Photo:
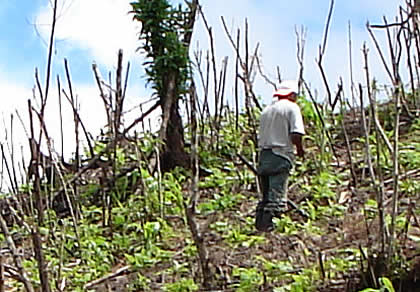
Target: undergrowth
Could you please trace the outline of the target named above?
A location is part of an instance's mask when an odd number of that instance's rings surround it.
[[[302,98],[303,113],[307,127],[307,159],[297,162],[289,181],[289,197],[307,216],[303,216],[293,208],[274,221],[275,229],[271,234],[257,233],[254,228],[254,211],[259,198],[256,174],[239,158],[239,154],[251,163],[255,163],[257,151],[249,121],[245,113],[241,114],[238,129],[233,122],[233,114],[226,111],[223,117],[224,126],[216,139],[206,135],[212,125],[207,121],[201,121],[203,133],[199,146],[200,170],[199,190],[200,194],[197,216],[203,240],[209,251],[209,260],[216,280],[213,287],[227,291],[339,291],[352,285],[354,291],[363,285],[364,276],[376,251],[378,205],[366,174],[359,174],[360,185],[356,188],[350,184],[351,177],[344,148],[328,144],[327,130],[334,139],[338,139],[339,126],[332,123],[324,129],[311,103]],[[158,140],[152,135],[146,135],[142,138],[116,150],[116,183],[105,191],[112,192],[113,204],[109,215],[102,198],[103,186],[96,178],[97,172],[86,175],[80,198],[80,217],[76,228],[71,218],[59,216],[51,209],[45,226],[41,231],[53,286],[58,289],[64,285],[66,291],[95,291],[95,287],[89,288],[88,284],[124,266],[129,266],[125,275],[129,280],[122,289],[129,291],[199,291],[201,278],[197,249],[191,237],[185,215],[192,175],[191,171],[179,168],[164,174],[155,171],[151,161],[143,158],[153,156]],[[413,211],[418,217],[420,210],[402,206],[397,218],[398,249],[395,254],[401,272],[408,272],[412,264],[403,251],[408,245],[418,249],[419,239],[407,232]],[[400,141],[400,161],[402,174],[420,168],[419,120],[415,119]],[[415,200],[419,193],[419,186],[415,179],[407,176],[399,181],[402,200]],[[39,285],[36,260],[31,256],[24,260],[24,267],[33,281]],[[390,154],[384,151],[380,164],[383,168],[385,179],[391,175]],[[15,225],[12,232],[23,237],[21,245],[24,250],[30,248],[25,229]],[[363,138],[355,137],[353,157],[363,157]],[[375,274],[381,285],[389,285],[385,277],[395,281],[397,274]],[[330,146],[335,146],[342,163],[338,167]],[[98,154],[106,145],[98,141],[94,149]],[[21,288],[18,281],[9,284]],[[357,167],[365,169],[363,161]]]

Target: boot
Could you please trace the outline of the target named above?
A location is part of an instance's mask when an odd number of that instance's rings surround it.
[[[255,225],[255,226],[258,231],[265,232],[269,232],[273,230],[274,228],[274,226],[272,220],[273,216],[272,216],[271,212],[267,212],[263,210],[257,210]]]

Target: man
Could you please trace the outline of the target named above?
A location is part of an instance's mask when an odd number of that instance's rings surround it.
[[[298,91],[298,85],[296,81],[285,81],[280,84],[279,89],[275,91],[273,96],[274,100],[272,104],[266,107],[261,114],[260,122],[258,146],[260,151],[260,155],[258,167],[258,173],[263,195],[262,200],[258,203],[256,215],[256,228],[260,231],[269,231],[273,230],[272,217],[278,217],[284,212],[287,207],[287,181],[295,159],[294,150],[295,144],[298,157],[304,157],[304,150],[302,144],[302,137],[305,133],[304,129],[303,120],[300,109],[296,102]]]

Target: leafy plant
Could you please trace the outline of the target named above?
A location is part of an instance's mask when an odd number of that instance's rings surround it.
[[[189,278],[185,279],[182,279],[173,283],[166,284],[163,289],[164,291],[173,292],[191,292],[198,291],[199,289],[198,285],[195,283],[193,279]]]
[[[379,289],[367,288],[360,291],[361,292],[395,292],[395,290],[393,286],[391,281],[388,278],[384,277],[380,277],[379,280],[380,287]]]
[[[258,291],[258,287],[260,287],[263,283],[263,273],[256,268],[247,268],[235,267],[233,270],[232,275],[239,278],[239,283],[232,285],[236,288],[235,291],[240,292],[249,292]]]

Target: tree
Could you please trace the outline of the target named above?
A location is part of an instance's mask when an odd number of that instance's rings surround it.
[[[131,3],[134,15],[133,19],[142,23],[139,39],[144,42],[140,48],[146,55],[145,65],[148,82],[152,84],[154,95],[158,95],[163,118],[159,135],[163,142],[163,146],[160,157],[162,171],[167,171],[179,166],[188,168],[190,164],[190,158],[184,147],[184,131],[178,105],[179,100],[186,94],[191,74],[190,60],[188,54],[198,4],[198,0],[188,1],[186,9],[180,5],[176,8],[172,7],[167,0],[139,0]]]

